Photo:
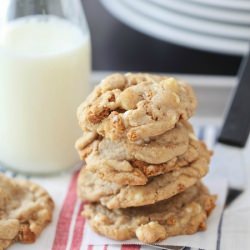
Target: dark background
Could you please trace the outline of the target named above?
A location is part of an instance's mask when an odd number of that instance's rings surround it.
[[[136,71],[144,71],[167,72],[182,73],[203,74],[232,75],[236,75],[241,60],[241,56],[232,56],[208,52],[189,48],[176,45],[172,43],[165,42],[143,34],[133,29],[122,23],[111,15],[102,5],[98,0],[82,0],[90,30],[92,40],[93,70]]]

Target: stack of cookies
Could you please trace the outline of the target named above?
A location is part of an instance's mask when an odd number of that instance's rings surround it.
[[[76,147],[81,158],[86,161],[86,166],[81,170],[78,180],[78,196],[84,201],[90,202],[84,209],[83,214],[88,220],[93,230],[100,234],[116,240],[125,240],[136,237],[141,241],[147,243],[153,243],[174,235],[191,234],[206,228],[207,217],[215,205],[215,196],[210,195],[207,189],[201,182],[201,178],[207,174],[211,153],[202,142],[197,139],[191,125],[188,120],[194,113],[196,106],[196,98],[192,89],[189,85],[170,77],[147,74],[133,74],[129,73],[124,75],[120,74],[113,74],[104,79],[93,91],[86,100],[78,109],[77,113],[80,126],[83,131],[83,136],[77,140]]]

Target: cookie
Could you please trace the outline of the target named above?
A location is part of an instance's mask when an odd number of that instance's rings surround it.
[[[14,242],[29,243],[33,243],[48,223],[51,221],[54,204],[48,193],[41,187],[27,180],[22,180],[10,179],[0,173],[0,249],[4,249]]]
[[[155,204],[141,207],[110,210],[98,203],[94,204],[85,205],[84,210],[82,214],[87,218],[89,223],[93,230],[99,234],[103,235],[115,240],[127,240],[136,237],[141,241],[148,244],[160,241],[172,236],[187,234],[193,234],[198,231],[206,229],[207,219],[209,215],[215,206],[216,196],[210,195],[206,187],[200,183],[198,183],[183,192],[167,200],[164,200]]]
[[[192,88],[188,85],[171,77],[146,74],[134,74],[129,73],[125,74],[114,74],[107,77],[98,85],[78,109],[77,114],[80,126],[83,131],[88,131],[95,132],[106,138],[113,140],[124,138],[128,139],[131,143],[143,143],[148,141],[152,137],[160,135],[173,128],[180,119],[186,120],[192,116],[195,110],[197,101]]]
[[[175,157],[183,154],[187,151],[189,142],[189,134],[191,133],[187,127],[182,123],[178,123],[172,130],[168,131],[161,135],[153,138],[147,143],[141,144],[129,143],[126,139],[122,139],[118,141],[113,141],[107,138],[101,138],[94,140],[89,144],[86,143],[91,141],[87,139],[90,137],[95,139],[94,135],[91,136],[92,133],[84,133],[83,137],[79,139],[76,143],[76,147],[82,159],[86,158],[92,151],[91,157],[97,156],[102,159],[107,159],[120,161],[125,160],[129,161],[132,160],[137,160],[146,162],[152,164],[159,164],[167,162]]]
[[[150,164],[146,162],[138,160],[133,160],[129,161],[125,160],[117,160],[102,158],[101,155],[97,155],[93,154],[86,158],[86,167],[92,171],[96,172],[99,178],[122,185],[145,185],[149,181],[151,177],[167,173],[189,165],[200,157],[204,157],[209,163],[211,153],[206,147],[203,142],[194,139],[190,139],[189,144],[187,151],[183,154],[175,157],[164,163],[158,164]]]
[[[82,169],[78,178],[78,195],[82,200],[86,200],[92,202],[99,202],[110,209],[114,209],[121,208],[141,206],[151,204],[171,197],[183,191],[198,182],[201,178],[207,174],[208,170],[208,160],[204,157],[199,157],[198,159],[189,165],[161,175],[150,178],[146,185],[139,186],[119,185],[114,182],[110,182],[99,178],[98,173],[87,168]]]

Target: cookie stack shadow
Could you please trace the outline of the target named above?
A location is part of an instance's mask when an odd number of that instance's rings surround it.
[[[154,243],[172,236],[184,234],[192,234],[201,230],[205,230],[208,216],[215,206],[216,197],[210,194],[200,180],[208,173],[211,153],[203,142],[198,140],[188,119],[193,115],[196,107],[196,97],[191,87],[187,84],[170,77],[146,74],[128,74],[113,74],[103,80],[80,106],[77,113],[80,126],[83,131],[83,136],[76,141],[76,148],[82,160],[86,162],[78,177],[78,195],[81,200],[90,202],[84,208],[83,214],[87,219],[93,230],[100,234],[116,240],[126,240],[136,237],[141,241],[147,243]]]

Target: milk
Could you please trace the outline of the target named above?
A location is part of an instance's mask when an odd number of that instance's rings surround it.
[[[45,17],[39,16],[32,16],[13,21],[0,31],[0,164],[22,172],[43,174],[63,170],[75,165],[78,161],[78,157],[74,147],[74,142],[81,135],[76,117],[76,109],[88,92],[88,79],[90,68],[90,43],[88,34],[84,35],[78,27],[65,20],[50,16]]]

